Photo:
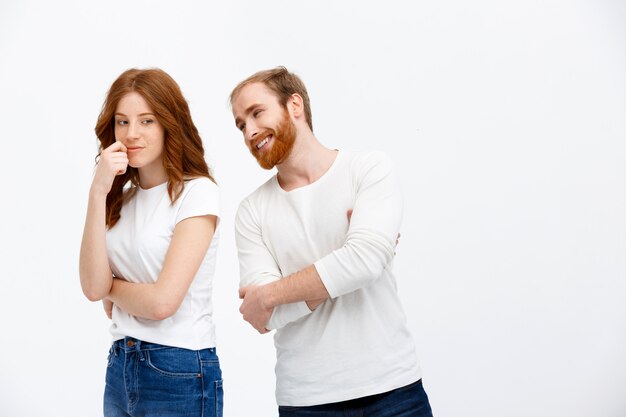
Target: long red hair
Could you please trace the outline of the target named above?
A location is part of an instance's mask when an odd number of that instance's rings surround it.
[[[114,82],[109,90],[96,124],[95,131],[100,143],[98,156],[106,148],[116,141],[114,131],[114,115],[119,101],[129,92],[136,92],[144,98],[164,129],[164,146],[162,161],[168,180],[168,193],[172,204],[177,200],[184,188],[184,180],[196,177],[207,177],[215,182],[209,171],[204,155],[203,142],[192,120],[188,105],[177,83],[165,72],[159,69],[129,69],[121,74]],[[130,182],[132,186],[130,192],[139,185],[139,177],[137,168],[128,166],[124,174],[116,176],[106,200],[106,223],[109,228],[113,227],[119,219],[125,196],[124,187]]]

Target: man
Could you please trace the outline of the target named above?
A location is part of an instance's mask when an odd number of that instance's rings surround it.
[[[302,80],[282,67],[256,73],[240,83],[230,96],[236,126],[243,134],[247,147],[264,169],[277,168],[277,174],[241,202],[236,218],[236,234],[241,276],[240,296],[243,300],[240,310],[245,320],[261,333],[275,329],[277,401],[280,416],[344,416],[344,412],[380,417],[393,416],[431,416],[430,404],[421,384],[421,372],[417,363],[414,343],[405,323],[405,316],[398,298],[392,264],[402,213],[402,198],[392,162],[380,152],[353,153],[325,148],[314,136],[309,98]]]

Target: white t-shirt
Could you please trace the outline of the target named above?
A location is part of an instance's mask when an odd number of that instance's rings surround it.
[[[187,218],[205,215],[219,216],[219,188],[206,177],[185,181],[184,190],[172,206],[167,190],[167,182],[149,189],[137,188],[135,195],[122,206],[120,219],[114,227],[107,231],[107,248],[110,266],[115,276],[133,283],[155,283],[161,271],[176,224]],[[114,341],[127,336],[154,343],[196,350],[215,346],[215,330],[212,318],[212,287],[219,236],[219,227],[215,232],[208,250],[179,309],[172,317],[159,321],[136,317],[125,312],[116,306],[113,308],[111,332]]]
[[[391,160],[380,152],[354,153],[340,151],[331,167],[321,178],[309,185],[287,192],[281,188],[275,175],[240,203],[236,219],[236,234],[242,286],[272,282],[314,264],[331,298],[311,313],[304,302],[282,305],[274,309],[268,328],[277,329],[274,339],[277,352],[276,375],[276,395],[278,404],[288,406],[308,406],[348,400],[385,392],[407,385],[421,378],[414,345],[398,295],[392,267],[395,245],[402,217],[402,195]],[[349,224],[346,213],[353,208],[353,214]]]

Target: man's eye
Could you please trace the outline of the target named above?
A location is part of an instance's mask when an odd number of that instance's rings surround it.
[[[245,129],[245,124],[241,124],[238,126],[236,127],[241,131],[243,131],[244,127]]]
[[[256,110],[253,112],[253,116],[256,117],[263,111],[261,110]]]

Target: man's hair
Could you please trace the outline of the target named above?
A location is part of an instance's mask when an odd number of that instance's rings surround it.
[[[311,131],[313,131],[311,109],[309,97],[305,86],[301,79],[296,75],[289,72],[283,65],[272,69],[257,72],[238,84],[232,91],[230,95],[230,100],[231,104],[244,87],[253,83],[262,83],[272,91],[278,98],[284,108],[292,94],[297,93],[302,97],[304,106],[305,119]]]

